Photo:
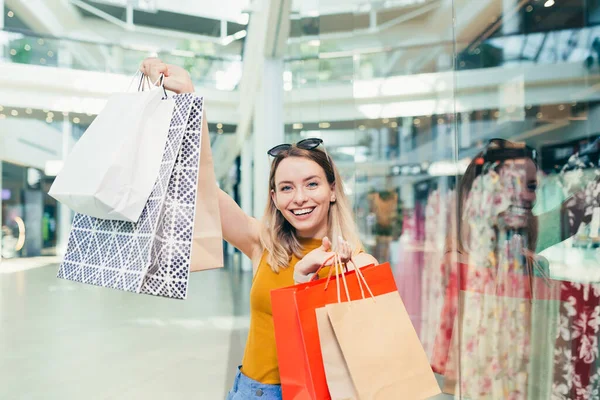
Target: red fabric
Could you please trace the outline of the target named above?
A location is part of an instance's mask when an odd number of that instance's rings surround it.
[[[329,304],[339,302],[336,286],[336,278],[332,277],[326,290],[326,279],[272,291],[271,296],[281,384],[284,399],[303,400],[330,400],[323,364],[315,310]],[[375,296],[397,291],[397,289],[389,262],[381,265],[361,268],[362,273]],[[355,271],[345,273],[351,300],[357,300],[362,298]],[[340,281],[341,301],[347,301],[342,281]],[[365,297],[369,295],[365,288]]]
[[[490,283],[497,282],[496,271],[491,268],[476,268],[464,263],[454,263],[451,269],[447,288],[445,294],[444,305],[440,318],[440,326],[434,344],[434,348],[431,363],[432,369],[439,374],[445,374],[451,342],[454,325],[458,307],[459,285],[461,291],[467,291],[479,293],[486,293],[498,296],[515,297],[528,299],[547,300],[557,300],[557,296],[542,277],[533,277],[534,296],[531,295],[530,276],[521,273],[511,272],[505,272],[508,284],[495,285]]]
[[[560,314],[561,320],[560,333],[555,346],[555,371],[553,389],[553,399],[560,400],[587,400],[597,398],[600,387],[600,365],[598,343],[598,337],[600,329],[600,284],[584,284],[569,282],[561,282],[561,305]]]

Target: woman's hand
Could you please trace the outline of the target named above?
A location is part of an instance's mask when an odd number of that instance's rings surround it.
[[[319,247],[306,254],[302,260],[298,261],[294,268],[294,278],[296,282],[305,282],[310,280],[312,276],[322,265],[329,266],[333,265],[335,252],[331,251],[331,242],[326,236],[322,241],[322,245]],[[350,244],[340,237],[337,252],[342,263],[347,263],[352,257],[352,250]]]
[[[164,87],[168,90],[172,91],[178,94],[185,93],[192,93],[195,91],[193,85],[190,75],[186,70],[178,66],[166,64],[157,58],[145,58],[140,67],[140,71],[144,74],[148,76],[153,83],[159,79],[160,74],[164,74]]]

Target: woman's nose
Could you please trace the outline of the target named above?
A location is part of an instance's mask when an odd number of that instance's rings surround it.
[[[534,205],[537,196],[536,195],[536,190],[531,188],[525,187],[520,193],[520,200],[524,202],[529,204]]]
[[[302,189],[298,189],[296,192],[294,199],[294,200],[297,204],[301,204],[305,202],[306,202],[307,199]]]

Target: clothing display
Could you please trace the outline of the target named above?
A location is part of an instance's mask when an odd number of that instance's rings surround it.
[[[561,232],[561,207],[552,209],[553,201],[545,202],[539,209],[544,212],[537,220],[537,248],[547,249],[543,253],[548,259],[534,253],[526,254],[532,235],[527,231],[499,229],[495,224],[502,212],[511,206],[511,191],[505,188],[510,181],[517,182],[519,177],[511,173],[488,176],[475,181],[465,207],[465,214],[470,230],[469,254],[453,254],[457,261],[452,263],[438,330],[435,340],[431,362],[432,368],[446,378],[445,392],[460,393],[463,398],[500,399],[551,399],[555,400],[594,399],[600,396],[600,369],[598,341],[600,322],[600,284],[589,281],[597,274],[584,272],[584,266],[576,265],[582,259],[579,249],[572,248],[572,240],[559,244]],[[587,201],[595,201],[595,188],[588,190]],[[579,223],[582,219],[571,213],[565,213],[572,218],[568,223]],[[566,260],[570,250],[575,252]]]
[[[440,321],[438,317],[441,313],[444,301],[445,284],[448,280],[450,272],[443,260],[444,249],[446,236],[455,213],[456,202],[454,189],[442,193],[437,189],[429,194],[425,214],[425,230],[424,251],[421,293],[421,325],[420,338],[430,360],[432,355],[435,338],[439,328]]]
[[[563,400],[580,400],[598,398],[600,394],[600,371],[598,342],[600,323],[600,284],[586,284],[570,282],[561,282],[561,299],[559,335],[556,340],[554,351],[554,360],[555,368],[553,380],[554,394],[552,399]]]
[[[559,311],[559,286],[541,277],[529,277],[513,264],[494,271],[488,268],[480,268],[461,263],[458,267],[462,276],[453,310],[444,310],[444,322],[449,329],[445,331],[443,340],[438,341],[435,345],[444,344],[449,347],[442,350],[442,346],[435,347],[438,362],[444,358],[441,353],[445,351],[443,373],[448,381],[459,383],[461,393],[465,398],[480,399],[531,399],[548,398],[551,390],[547,379],[539,380],[540,376],[553,376],[553,345],[558,331]],[[458,388],[448,387],[453,393]]]
[[[400,238],[398,263],[394,267],[394,275],[400,295],[408,312],[414,327],[420,336],[422,314],[421,309],[422,283],[424,252],[424,219],[425,221],[424,209],[420,204],[416,204],[415,208],[412,213],[405,213],[404,218],[403,232]]]
[[[390,243],[394,238],[398,223],[398,206],[399,202],[398,195],[396,191],[389,190],[385,191],[372,192],[368,196],[370,212],[375,215],[375,223],[373,227],[373,231],[375,238],[375,247],[373,253],[374,257],[382,262],[386,262],[390,260],[390,252],[389,254]]]

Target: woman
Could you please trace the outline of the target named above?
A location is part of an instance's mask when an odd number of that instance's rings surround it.
[[[225,192],[219,191],[219,202],[224,239],[242,252],[252,260],[254,276],[250,297],[250,326],[244,357],[228,399],[237,400],[256,398],[282,399],[276,351],[270,294],[272,290],[308,281],[322,264],[331,257],[334,248],[345,262],[352,258],[355,264],[360,267],[378,263],[371,255],[360,252],[362,247],[352,213],[344,192],[340,176],[330,157],[318,146],[323,142],[319,139],[307,139],[294,145],[282,144],[269,150],[268,154],[274,158],[269,177],[269,199],[262,222],[245,214]],[[190,93],[195,91],[188,73],[182,68],[166,64],[155,58],[149,58],[143,61],[140,70],[154,81],[163,73],[165,88],[176,93]],[[321,276],[328,273],[326,268],[321,271]]]

